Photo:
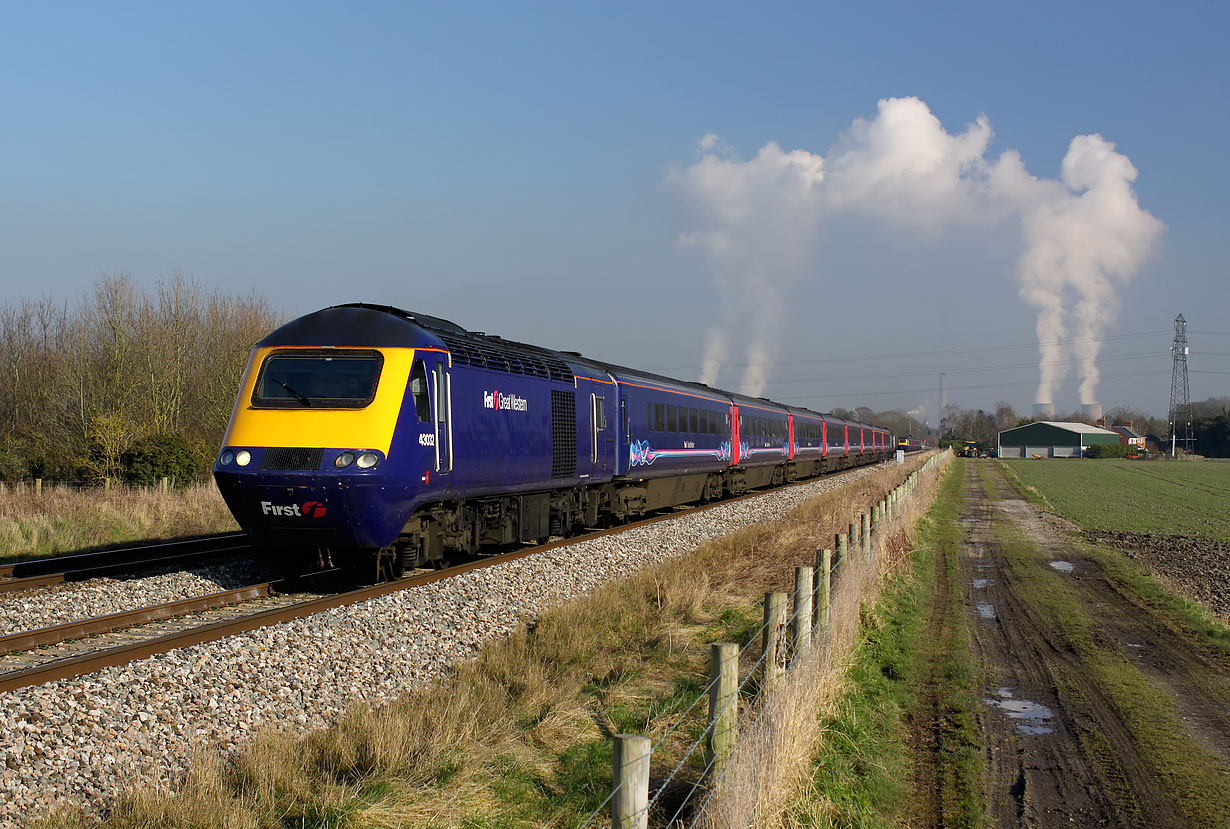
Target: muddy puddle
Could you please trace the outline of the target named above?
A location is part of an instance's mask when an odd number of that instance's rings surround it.
[[[1065,573],[1071,573],[1074,569],[1074,565],[1070,562],[1062,560],[1053,560],[1048,562],[1049,566],[1058,571]]]
[[[994,579],[984,578],[977,578],[972,580],[971,585],[976,589],[984,589],[996,583]]]
[[[992,619],[996,618],[996,613],[994,605],[986,602],[981,602],[976,605],[977,611],[982,618],[987,619]]]
[[[1000,709],[1011,719],[1015,721],[1016,729],[1020,734],[1038,735],[1053,733],[1054,729],[1050,724],[1054,716],[1052,710],[1046,706],[1030,700],[1016,697],[1011,688],[1001,687],[992,691],[992,696],[983,698],[983,703]]]

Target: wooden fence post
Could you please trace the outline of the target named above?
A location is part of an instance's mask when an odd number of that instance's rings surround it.
[[[792,635],[794,650],[795,659],[807,648],[811,640],[812,606],[813,570],[812,566],[797,566],[795,577],[794,602],[794,611],[792,627]]]
[[[866,513],[861,513],[861,520],[862,526],[861,535],[863,550],[863,554],[866,559],[870,559],[871,553],[870,524],[870,516]]]
[[[36,478],[34,481],[34,493],[36,497],[41,497],[42,493],[42,486],[43,480],[40,478]]]
[[[812,618],[812,636],[813,642],[817,641],[823,632],[823,626],[821,602],[825,576],[831,564],[832,550],[817,548],[813,573]]]
[[[821,585],[818,600],[818,635],[826,635],[830,624],[832,551],[825,548],[822,552],[819,577]]]
[[[835,545],[835,561],[840,564],[845,558],[848,551],[847,536],[838,532],[834,537]]]
[[[160,490],[162,494],[166,494],[168,490],[169,481],[168,477],[163,476],[160,480]]]
[[[709,774],[714,776],[718,774],[732,751],[737,734],[738,703],[737,702],[739,645],[730,643],[716,643],[711,646],[710,666],[709,717],[708,739],[706,746],[706,766],[710,769]]]
[[[764,625],[762,633],[762,651],[764,655],[762,673],[762,685],[767,689],[774,685],[782,672],[781,633],[785,625],[786,597],[785,592],[765,592],[764,607]]]
[[[612,819],[612,829],[648,829],[648,791],[651,749],[650,739],[639,735],[617,734],[614,739],[614,752],[612,788],[613,794],[611,815]]]

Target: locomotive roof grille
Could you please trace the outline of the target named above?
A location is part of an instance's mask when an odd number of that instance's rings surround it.
[[[564,362],[553,356],[547,350],[502,340],[498,337],[470,331],[441,318],[388,306],[363,303],[350,303],[339,307],[362,308],[379,311],[411,321],[436,335],[450,350],[453,362],[500,372],[537,377],[563,383],[575,384],[574,374]]]
[[[544,354],[535,353],[492,341],[495,338],[466,336],[460,337],[440,331],[434,331],[451,353],[453,362],[505,373],[532,376],[572,385],[575,381],[573,372],[561,361]]]

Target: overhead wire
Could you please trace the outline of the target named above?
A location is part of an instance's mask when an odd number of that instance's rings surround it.
[[[723,366],[742,367],[777,366],[848,362],[884,359],[901,359],[917,357],[943,356],[955,354],[974,353],[1031,348],[1037,348],[1039,344],[1035,341],[1031,343],[1007,345],[989,345],[929,351],[914,351],[890,354],[855,355],[786,361],[766,361],[747,363],[724,362]],[[1107,342],[1170,335],[1170,331],[1156,331],[1055,341],[1053,345],[1068,345],[1095,342]],[[704,367],[693,365],[660,367],[658,371],[694,370]]]
[[[916,376],[921,372],[917,370],[870,374],[860,374],[841,377],[785,379],[768,381],[768,386],[815,382],[835,382],[866,379],[879,379]],[[1074,358],[1071,359],[1045,362],[1041,363],[1034,361],[1026,363],[1004,364],[963,368],[945,368],[943,372],[948,374],[1006,370],[1020,368],[1034,369],[1043,366],[1061,366],[1085,362],[1084,359]],[[1098,362],[1105,362],[1145,358],[1153,356],[1169,356],[1169,352],[1161,351],[1154,351],[1125,355],[1098,356]]]
[[[937,388],[933,385],[924,388],[908,389],[897,389],[889,391],[853,391],[831,392],[813,395],[791,395],[789,400],[810,400],[840,397],[863,397],[920,393],[934,393]],[[945,391],[993,389],[1037,385],[1036,379],[1031,381],[979,384],[956,386],[945,386]],[[1101,374],[1097,379],[1103,380],[1130,377],[1141,377],[1171,374],[1169,370],[1155,370],[1157,371],[1135,372],[1116,374]],[[1079,377],[1064,379],[1079,382],[1096,378]]]

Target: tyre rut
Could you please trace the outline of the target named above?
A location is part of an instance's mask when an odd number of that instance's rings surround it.
[[[989,813],[997,825],[1184,825],[1138,748],[1129,729],[1065,637],[1021,595],[1019,578],[996,536],[997,523],[1013,520],[1000,506],[1005,501],[1019,500],[994,465],[971,463],[971,483],[979,487],[985,474],[991,476],[996,498],[969,492],[963,517],[967,529],[962,558],[968,575],[967,600],[974,617],[973,643],[988,676],[980,722],[985,741]]]

